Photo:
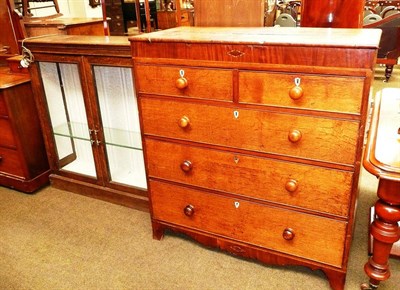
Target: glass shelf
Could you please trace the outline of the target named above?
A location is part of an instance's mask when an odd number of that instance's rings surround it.
[[[134,132],[120,129],[108,128],[104,128],[105,144],[121,147],[139,150],[143,150],[142,149],[141,137],[139,132]],[[90,141],[89,129],[87,124],[83,123],[69,122],[70,123],[65,123],[54,128],[54,134],[59,136],[68,137],[81,140]]]

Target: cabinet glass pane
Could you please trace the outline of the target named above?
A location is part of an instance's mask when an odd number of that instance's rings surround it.
[[[77,173],[93,177],[96,177],[96,173],[92,149],[90,139],[84,102],[77,64],[41,62],[39,64],[50,117],[58,156],[60,169]]]
[[[93,66],[99,103],[106,148],[108,164],[112,181],[121,183],[144,189],[146,188],[146,181],[139,122],[136,96],[134,89],[132,76],[130,68],[99,66]]]

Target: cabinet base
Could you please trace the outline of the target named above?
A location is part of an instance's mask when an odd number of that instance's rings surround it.
[[[149,210],[149,204],[146,191],[136,190],[136,193],[122,191],[77,180],[58,175],[52,174],[50,178],[51,185],[55,188],[64,190],[105,201],[116,204],[136,209],[141,211],[148,212]]]
[[[232,241],[228,239],[203,232],[199,232],[194,230],[173,225],[154,220],[152,220],[153,238],[158,240],[162,239],[166,230],[171,230],[174,232],[184,233],[185,234],[199,243],[208,247],[218,248],[233,255],[251,259],[254,259],[266,264],[283,266],[288,265],[304,266],[314,270],[321,270],[326,276],[329,282],[330,286],[333,290],[343,290],[345,284],[346,274],[345,270],[312,262],[274,251],[250,245],[236,241]]]
[[[18,177],[7,175],[0,173],[0,185],[6,187],[20,191],[26,193],[33,193],[42,187],[48,184],[49,180],[50,170],[48,170],[39,175],[32,179],[26,179]]]

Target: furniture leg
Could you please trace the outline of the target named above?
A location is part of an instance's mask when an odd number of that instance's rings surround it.
[[[388,82],[390,78],[393,71],[393,69],[394,65],[386,64],[385,73],[385,82]]]
[[[396,242],[400,239],[400,230],[398,224],[400,220],[400,198],[398,195],[398,191],[400,183],[390,180],[385,180],[381,179],[378,190],[378,196],[381,198],[376,202],[375,207],[377,218],[371,225],[371,233],[373,237],[373,249],[372,256],[364,267],[366,274],[370,277],[369,286],[366,284],[361,285],[361,289],[377,289],[381,281],[385,281],[390,277],[390,273],[388,261],[392,246]]]

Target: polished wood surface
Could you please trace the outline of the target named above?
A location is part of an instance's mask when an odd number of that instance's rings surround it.
[[[400,121],[399,114],[400,103],[398,89],[387,89],[382,91],[382,95],[378,95],[375,101],[374,110],[372,117],[371,126],[368,137],[363,164],[368,171],[379,178],[379,183],[377,193],[379,199],[374,206],[375,218],[370,227],[370,232],[373,238],[372,251],[372,256],[363,268],[369,277],[369,286],[366,284],[362,285],[362,289],[376,289],[379,284],[390,278],[389,258],[393,245],[400,240],[400,145],[399,138],[400,134],[399,121]]]
[[[32,193],[48,183],[49,167],[35,104],[33,98],[29,74],[11,72],[8,67],[0,67],[0,176],[0,185],[16,189],[28,193]]]
[[[362,27],[365,0],[332,0],[328,1],[324,0],[302,0],[301,9],[301,20],[300,27],[323,27],[346,28],[358,28]]]
[[[54,34],[79,35],[104,35],[103,19],[99,18],[68,18],[56,17],[58,18],[42,19],[29,19],[24,21],[25,29],[28,37],[34,37],[43,35]]]
[[[138,95],[149,190],[154,238],[161,239],[167,229],[185,233],[204,245],[217,247],[239,256],[253,258],[266,263],[282,265],[302,265],[324,271],[333,289],[344,289],[348,258],[353,228],[363,139],[368,106],[369,90],[381,32],[356,29],[288,28],[187,28],[181,27],[131,38],[136,88]],[[342,87],[353,88],[348,91]]]

